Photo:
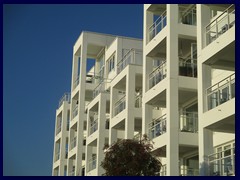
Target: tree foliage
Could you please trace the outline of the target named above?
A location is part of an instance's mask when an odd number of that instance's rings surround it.
[[[148,139],[145,134],[142,139],[138,140],[128,139],[121,140],[114,143],[109,147],[105,147],[105,158],[101,164],[101,166],[106,170],[105,175],[110,176],[155,176],[159,174],[161,167],[161,162],[155,157],[150,153],[153,148],[153,143]]]

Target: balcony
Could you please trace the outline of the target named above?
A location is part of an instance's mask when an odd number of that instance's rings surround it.
[[[179,112],[180,116],[180,124],[179,128],[180,126],[180,131],[183,132],[197,133],[198,131],[198,113],[196,112],[191,112],[181,111]]]
[[[59,125],[56,130],[56,135],[58,135],[61,131],[61,125]]]
[[[89,135],[93,134],[94,132],[98,130],[98,119],[96,119],[90,124],[89,131]]]
[[[235,73],[233,73],[233,74],[226,78],[214,85],[208,88],[207,88],[206,92],[207,96],[207,106],[208,110],[210,110],[232,99],[233,98],[235,98]]]
[[[132,64],[138,65],[142,65],[142,51],[133,49],[131,49],[126,55],[125,54],[123,58],[117,65],[117,74],[119,74],[127,65]]]
[[[78,105],[76,105],[73,110],[72,120],[73,119],[78,115]]]
[[[154,119],[149,123],[148,128],[149,126],[148,131],[148,135],[150,139],[153,139],[165,133],[166,133],[166,114],[162,115],[161,117]]]
[[[167,22],[166,11],[164,11],[154,22],[148,29],[148,42],[149,42],[166,26]]]
[[[125,95],[115,103],[115,116],[121,112],[126,108],[126,95]]]
[[[166,68],[166,61],[163,61],[160,65],[153,70],[149,75],[149,89],[151,89],[153,87],[165,78],[166,78],[167,71]]]
[[[209,167],[210,175],[215,176],[228,176],[235,175],[235,148],[228,148],[230,149],[226,149],[223,151],[219,151],[221,152],[214,153],[208,156]]]
[[[69,104],[71,99],[70,93],[64,93],[64,94],[59,101],[58,109],[59,108],[60,108],[64,101],[67,101]]]
[[[103,81],[99,83],[93,91],[93,98],[97,97],[100,93],[105,92],[109,92],[109,90],[106,90],[107,83],[108,84],[111,82]]]
[[[194,4],[186,6],[185,6],[181,4],[181,6],[179,3],[179,23],[183,24],[192,25],[196,25],[196,5],[192,5]]]
[[[76,147],[76,143],[77,137],[76,136],[72,139],[71,144],[71,149],[75,148]]]
[[[190,77],[197,78],[197,60],[195,59],[185,59],[179,58],[179,76],[185,76]]]
[[[135,108],[141,108],[142,106],[142,94],[139,94],[135,96]]]
[[[55,155],[55,162],[59,160],[60,158],[60,152],[57,152]]]
[[[97,164],[96,160],[97,162],[96,157],[95,155],[93,158],[88,161],[88,172],[92,170],[96,169],[96,162]]]
[[[73,84],[73,89],[75,89],[79,84],[79,75],[75,80]]]
[[[217,17],[216,17],[214,21],[210,22],[206,27],[206,45],[208,45],[219,37],[227,31],[232,27],[235,25],[235,6],[233,5],[231,5]]]

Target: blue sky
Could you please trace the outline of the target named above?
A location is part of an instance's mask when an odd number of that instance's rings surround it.
[[[73,46],[82,30],[111,34],[138,38],[142,38],[143,32],[143,5],[137,4],[90,5],[81,4],[75,5],[33,5],[23,4],[17,5],[5,4],[3,7],[3,175],[51,175],[54,135],[55,114],[58,102],[64,92],[70,91],[72,59]]]

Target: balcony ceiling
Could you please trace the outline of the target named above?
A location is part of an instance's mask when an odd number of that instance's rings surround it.
[[[87,54],[88,58],[97,58],[95,57],[99,54],[103,47],[101,46],[96,45],[92,44],[88,44],[87,50]]]

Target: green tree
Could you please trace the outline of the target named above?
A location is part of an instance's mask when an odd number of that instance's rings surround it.
[[[160,170],[162,165],[160,161],[150,153],[153,148],[153,142],[148,139],[145,134],[142,139],[138,140],[128,139],[121,140],[114,143],[109,147],[107,145],[104,147],[105,151],[105,159],[101,162],[101,166],[106,170],[105,175],[108,176],[154,176],[159,175]]]

